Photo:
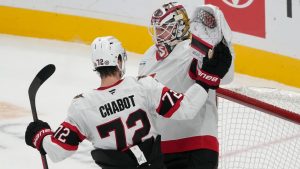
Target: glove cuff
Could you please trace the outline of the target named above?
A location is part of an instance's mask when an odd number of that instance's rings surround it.
[[[36,149],[37,148],[39,150],[41,150],[42,144],[41,144],[44,137],[48,135],[52,135],[54,133],[50,130],[52,129],[46,128],[39,130],[35,136],[33,138],[32,143]]]
[[[218,88],[218,87],[220,83],[220,78],[216,75],[211,74],[206,72],[206,71],[199,69],[198,68],[196,76],[197,74],[196,80],[199,81],[200,81],[206,84],[211,88],[213,89]]]

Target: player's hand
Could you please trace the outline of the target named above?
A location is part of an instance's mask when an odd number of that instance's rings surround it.
[[[201,70],[198,66],[198,62],[195,58],[192,62],[190,69],[190,76],[199,84],[207,90],[208,89],[216,89],[219,87],[220,81],[225,75],[228,71],[230,67],[232,59],[232,56],[228,47],[221,41],[221,42],[214,47],[213,51],[209,52],[208,53],[203,59],[203,64]]]
[[[31,122],[28,126],[25,133],[25,140],[26,144],[30,146],[39,150],[43,155],[46,154],[46,153],[43,148],[42,145],[43,138],[48,135],[54,134],[53,133],[49,125],[47,122],[44,122],[40,120],[39,120],[35,122]]]

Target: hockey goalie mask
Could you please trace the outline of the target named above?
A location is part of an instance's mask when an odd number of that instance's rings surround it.
[[[174,2],[170,2],[172,3],[165,4],[154,12],[151,19],[151,24],[149,27],[149,31],[158,49],[159,55],[162,58],[167,57],[168,55],[173,49],[176,45],[178,43],[190,37],[189,26],[189,21],[188,16],[185,9],[184,8],[181,4]]]
[[[123,77],[125,73],[125,61],[127,60],[127,56],[126,52],[122,46],[120,41],[115,38],[112,36],[108,36],[106,37],[99,37],[94,40],[91,45],[92,51],[92,61],[95,69],[99,67],[112,66],[117,66],[121,72]],[[122,64],[120,66],[118,60],[118,59],[120,55]]]

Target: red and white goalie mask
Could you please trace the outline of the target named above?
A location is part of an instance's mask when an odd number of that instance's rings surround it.
[[[181,4],[174,2],[169,3],[165,4],[160,8],[153,13],[151,20],[151,24],[149,28],[149,31],[158,49],[157,52],[158,57],[163,59],[169,55],[169,54],[178,43],[190,37],[189,27],[189,21],[188,16],[184,8]]]

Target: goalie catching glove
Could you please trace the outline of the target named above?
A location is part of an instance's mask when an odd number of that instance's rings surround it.
[[[36,120],[38,121],[32,122],[30,123],[27,128],[25,134],[25,140],[26,144],[30,146],[39,150],[42,155],[45,155],[46,153],[43,148],[42,143],[44,137],[48,135],[52,135],[53,133],[48,123],[40,120]]]
[[[228,71],[230,67],[232,59],[232,56],[228,47],[221,41],[220,43],[216,45],[213,49],[212,57],[208,57],[208,52],[206,55],[203,59],[202,69],[198,67],[198,60],[194,59],[191,64],[189,74],[192,79],[196,80],[197,83],[207,90],[210,89],[216,89],[219,87],[220,81],[225,75]]]

